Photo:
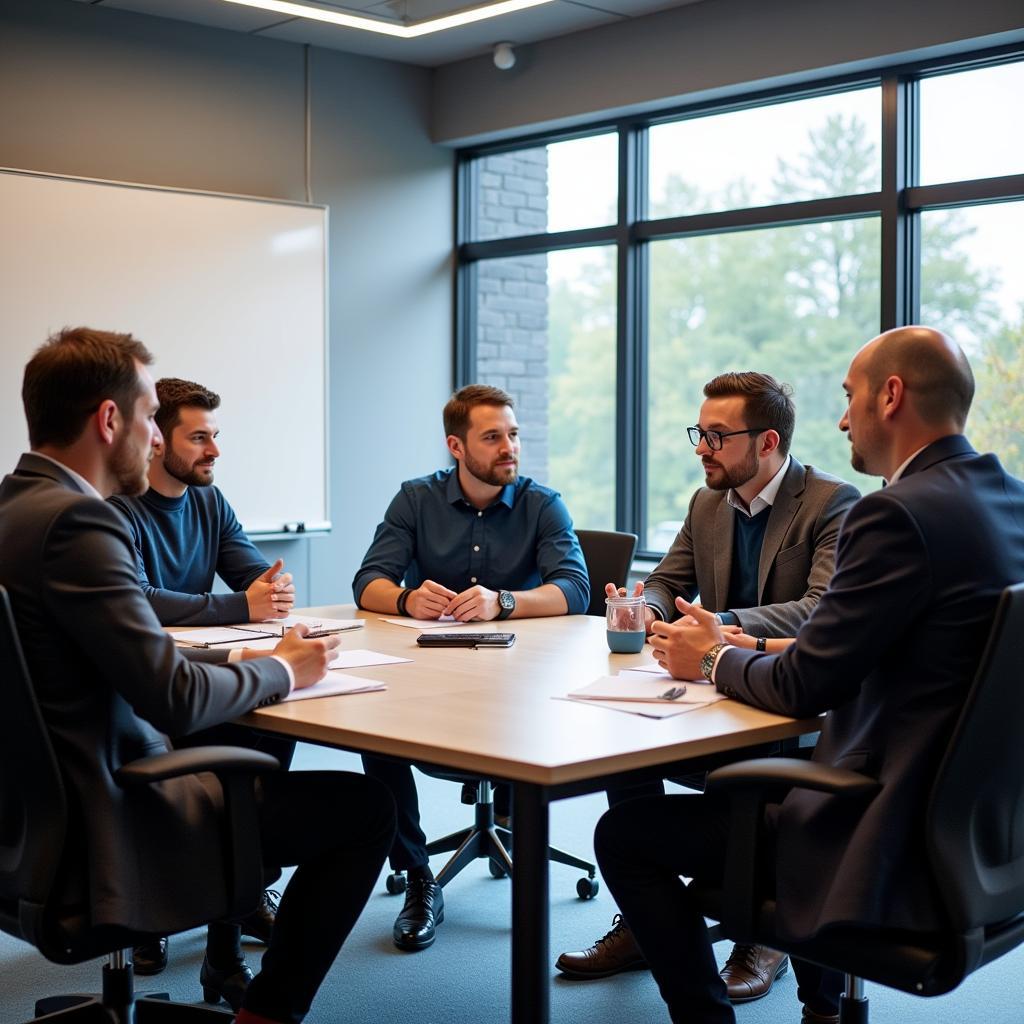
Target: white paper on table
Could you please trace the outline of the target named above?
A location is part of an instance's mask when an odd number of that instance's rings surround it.
[[[466,626],[480,626],[480,622],[460,622],[449,616],[443,616],[439,619],[422,619],[381,617],[383,621],[396,625],[421,630],[433,629],[442,627],[447,628]]]
[[[190,630],[176,631],[170,634],[175,642],[192,647],[206,648],[214,645],[229,648],[234,645],[245,646],[247,637],[251,637],[251,641],[264,640],[271,631],[249,627],[223,626],[219,627],[203,627]]]
[[[668,701],[660,702],[621,701],[601,700],[580,700],[567,696],[562,697],[556,696],[551,699],[566,701],[579,706],[586,706],[617,711],[654,719],[661,719],[673,717],[706,706],[701,704],[682,704]]]
[[[387,686],[379,681],[332,671],[328,671],[321,680],[309,687],[294,690],[288,695],[282,698],[281,702],[300,700],[385,690]]]
[[[724,694],[719,693],[712,684],[705,682],[675,680],[670,677],[662,678],[645,673],[627,673],[602,677],[585,686],[572,691],[567,695],[570,699],[592,701],[620,701],[662,704],[677,704],[704,705],[726,699]],[[663,696],[669,689],[685,687],[685,693],[675,698],[667,698]]]
[[[313,634],[333,633],[363,628],[366,622],[361,619],[333,619],[315,616],[303,615],[289,615],[284,618],[265,619],[258,622],[261,627],[277,627],[277,635],[282,636],[285,630],[299,624],[307,625]]]
[[[339,649],[334,660],[328,665],[329,669],[346,669],[404,663],[411,663],[412,659],[394,656],[363,649],[343,650]]]
[[[655,662],[650,662],[644,664],[631,666],[627,669],[620,670],[620,673],[629,672],[650,673],[658,675],[669,675],[660,665]]]

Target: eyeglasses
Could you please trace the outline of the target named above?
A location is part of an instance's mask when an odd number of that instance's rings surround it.
[[[696,448],[703,439],[710,450],[717,451],[722,449],[724,440],[729,437],[738,435],[759,433],[772,428],[752,428],[727,432],[712,430],[704,430],[698,426],[692,426],[686,429],[690,441]]]

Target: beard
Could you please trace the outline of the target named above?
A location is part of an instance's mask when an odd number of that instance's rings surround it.
[[[504,486],[515,482],[518,472],[518,458],[514,458],[514,465],[507,466],[488,465],[475,459],[466,451],[463,457],[463,461],[467,471],[478,480],[483,483],[494,486]]]
[[[147,469],[153,450],[148,448],[148,454],[144,456],[134,449],[128,436],[124,434],[111,454],[110,470],[115,479],[117,489],[114,493],[129,496],[141,495],[148,489]]]
[[[749,445],[746,459],[740,464],[728,469],[720,464],[708,459],[702,460],[705,470],[711,468],[718,474],[715,478],[707,477],[705,484],[709,489],[718,491],[722,490],[735,489],[745,484],[755,476],[759,467],[759,461],[755,448],[756,442],[752,441]]]
[[[191,464],[177,456],[168,447],[165,451],[163,459],[164,467],[168,474],[180,482],[190,486],[202,487],[212,485],[214,477],[210,463],[200,460]]]
[[[862,473],[867,473],[866,463],[863,455],[851,444],[851,454],[850,459],[852,468],[856,471]]]

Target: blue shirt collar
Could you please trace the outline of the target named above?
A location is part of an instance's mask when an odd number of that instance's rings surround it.
[[[453,505],[461,503],[467,505],[471,505],[465,497],[458,479],[458,466],[450,468],[446,488],[446,497],[448,502]],[[497,498],[488,508],[500,503],[511,509],[514,505],[516,489],[516,484],[512,483],[504,486]]]

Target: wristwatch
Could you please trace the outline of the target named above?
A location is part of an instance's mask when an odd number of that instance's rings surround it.
[[[498,596],[500,610],[496,620],[503,620],[508,618],[514,611],[516,607],[516,599],[513,593],[507,590],[500,590]]]
[[[712,680],[712,675],[717,657],[720,651],[730,645],[724,643],[718,643],[711,647],[703,656],[700,663],[700,670],[703,676],[710,681]]]
[[[767,638],[763,637],[757,637],[755,644],[755,650],[759,652],[766,652]]]

